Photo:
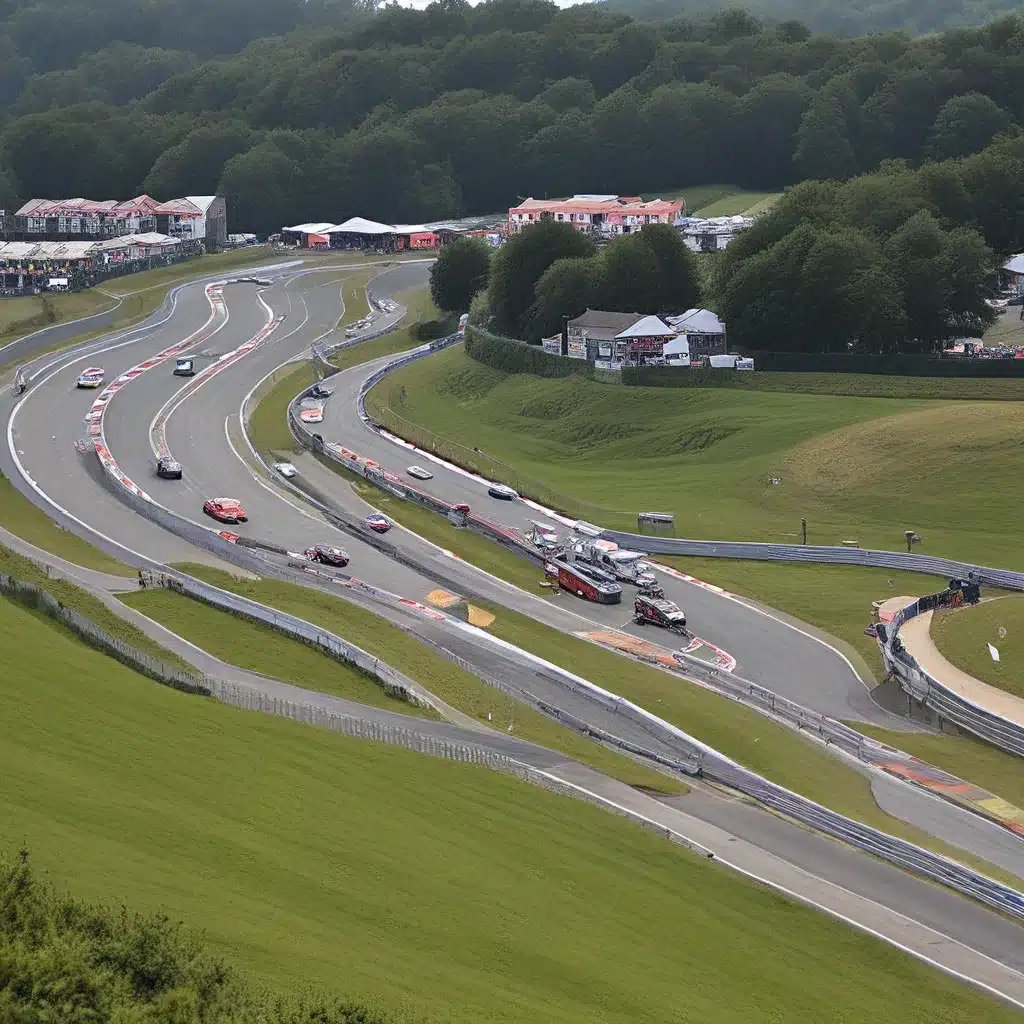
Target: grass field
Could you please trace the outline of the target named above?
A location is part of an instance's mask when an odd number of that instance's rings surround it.
[[[743,191],[735,185],[721,184],[710,184],[684,188],[678,188],[644,196],[645,199],[661,198],[666,199],[685,198],[687,213],[692,216],[725,216],[744,213],[756,213],[768,208],[778,197],[779,193],[764,193]]]
[[[77,611],[112,636],[162,661],[192,671],[192,666],[154,641],[133,625],[121,619],[98,599],[86,591],[66,581],[49,578],[42,567],[0,545],[0,572],[23,582],[35,584],[43,588],[64,605]]]
[[[655,389],[614,387],[578,379],[553,380],[506,374],[471,360],[457,347],[395,373],[370,393],[373,410],[400,408],[402,417],[449,439],[470,437],[492,463],[488,467],[528,494],[530,480],[606,525],[634,530],[639,508],[674,513],[678,535],[700,538],[799,541],[801,516],[807,518],[809,544],[834,544],[853,539],[866,546],[902,549],[905,529],[915,529],[924,540],[915,550],[1010,568],[1024,568],[1024,547],[1005,534],[1002,524],[1015,521],[1019,491],[1016,482],[1024,468],[1024,406],[1018,404],[861,398],[716,389]],[[986,516],[976,516],[977,499],[984,493]]]
[[[1024,595],[1003,596],[974,606],[956,610],[937,611],[932,618],[931,635],[940,652],[951,662],[974,677],[1024,699]],[[999,651],[1000,661],[994,662],[987,648],[990,643]]]
[[[327,628],[398,668],[451,706],[483,723],[492,715],[492,727],[505,730],[511,723],[515,736],[560,751],[626,783],[669,793],[686,792],[685,784],[575,734],[503,694],[410,637],[388,621],[357,606],[312,589],[276,580],[245,580],[206,566],[185,564],[182,570],[220,587],[239,593]],[[255,671],[274,676],[281,667],[276,660],[262,658],[249,664]],[[195,627],[200,637],[210,628],[205,619]],[[163,621],[159,608],[152,615]]]
[[[432,718],[438,717],[431,709],[422,709],[391,697],[368,675],[354,667],[338,662],[310,646],[259,623],[252,622],[172,591],[157,589],[126,595],[125,602],[226,663],[301,687],[401,713]]]
[[[279,988],[314,982],[392,1007],[407,1020],[621,1022],[683,1019],[715,1024],[785,1020],[898,1020],[905,1024],[1012,1021],[1011,1011],[901,953],[826,917],[782,900],[611,815],[475,767],[438,761],[188,697],[154,685],[42,625],[34,617],[7,602],[0,604],[0,641],[17,663],[0,677],[8,736],[0,747],[0,770],[8,781],[0,794],[5,836],[29,844],[36,866],[79,896],[169,912],[206,933],[212,946]]]
[[[44,512],[25,497],[5,478],[0,474],[0,525],[18,537],[61,558],[80,566],[117,575],[134,576],[134,570],[68,531],[58,526]]]

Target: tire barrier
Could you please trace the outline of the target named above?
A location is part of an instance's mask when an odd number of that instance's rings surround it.
[[[882,655],[887,669],[910,698],[927,707],[939,717],[1009,753],[1024,757],[1024,726],[997,715],[944,686],[926,671],[903,646],[898,637],[899,631],[903,624],[923,612],[935,607],[933,597],[919,598],[897,614],[885,628],[885,640],[882,646]]]

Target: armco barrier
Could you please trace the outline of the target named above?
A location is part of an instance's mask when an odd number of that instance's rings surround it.
[[[883,657],[887,668],[900,684],[902,690],[912,698],[930,709],[940,718],[983,739],[1007,752],[1024,757],[1024,727],[990,712],[942,685],[923,668],[898,641],[899,630],[904,623],[921,613],[920,601],[915,601],[897,614],[886,627],[886,641],[882,649]]]
[[[941,557],[874,549],[772,543],[691,540],[603,530],[600,537],[630,548],[656,554],[881,567],[964,579],[973,573],[982,584],[1024,591],[1024,573],[975,565]],[[925,673],[903,652],[904,657],[895,660],[890,653],[886,658],[887,666],[905,691],[944,719],[1008,752],[1024,755],[1024,729],[968,701]],[[380,432],[365,410],[365,396],[371,388],[391,372],[431,353],[431,346],[424,346],[392,361],[367,378],[360,388],[357,405],[360,418],[369,428]],[[509,547],[509,532],[479,520],[479,531]],[[458,336],[444,340],[443,347],[458,341]]]
[[[608,709],[640,723],[644,729],[675,749],[687,761],[699,761],[704,774],[749,795],[825,833],[838,838],[911,871],[973,897],[1020,920],[1024,920],[1024,894],[936,854],[849,819],[796,794],[769,782],[651,713],[614,694],[523,651],[512,648],[529,661],[544,664],[548,677]],[[103,473],[117,481],[122,494],[148,516],[158,511],[172,531],[184,536],[192,529],[201,530],[241,555],[236,546],[210,531],[183,520],[154,503],[142,490],[116,476],[116,465],[109,456]],[[178,578],[194,589],[195,594],[206,593],[238,607],[245,613],[273,625],[294,617],[197,580],[178,574]],[[294,620],[311,633],[303,637],[313,643],[327,632],[301,620]],[[504,643],[457,620],[449,620],[456,629],[472,630],[496,644]],[[337,652],[358,650],[335,636]],[[442,614],[423,608],[432,619],[447,619]],[[389,595],[409,607],[414,604]]]

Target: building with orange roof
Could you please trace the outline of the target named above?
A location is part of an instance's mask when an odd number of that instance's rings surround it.
[[[613,237],[638,231],[647,224],[666,224],[677,227],[685,215],[685,203],[683,199],[669,200],[656,199],[647,201],[637,196],[631,197],[611,195],[578,194],[567,199],[549,200],[525,199],[517,206],[509,209],[508,230],[510,234],[520,231],[531,224],[547,219],[567,223],[577,229],[602,237]]]

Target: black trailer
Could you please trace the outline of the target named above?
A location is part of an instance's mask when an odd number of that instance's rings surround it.
[[[686,617],[683,611],[673,602],[663,598],[651,596],[640,592],[635,599],[634,608],[634,622],[639,625],[653,624],[686,637],[692,637],[686,626]]]

